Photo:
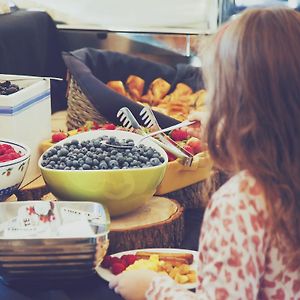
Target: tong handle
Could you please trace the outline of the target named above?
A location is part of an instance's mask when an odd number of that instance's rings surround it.
[[[161,133],[163,133],[174,130],[175,129],[176,129],[191,125],[191,124],[195,123],[195,121],[191,121],[185,120],[187,121],[184,121],[178,124],[162,129],[159,130],[151,133],[147,134],[147,137],[146,136],[143,138],[151,137],[157,135]]]

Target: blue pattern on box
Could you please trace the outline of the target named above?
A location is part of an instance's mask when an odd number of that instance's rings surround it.
[[[0,201],[2,201],[9,197],[10,196],[17,190],[20,184],[19,183],[15,185],[4,189],[0,190]]]

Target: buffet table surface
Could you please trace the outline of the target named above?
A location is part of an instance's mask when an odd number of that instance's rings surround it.
[[[100,299],[111,300],[123,299],[108,288],[108,283],[95,274],[94,276],[76,281],[53,283],[49,282],[33,283],[23,282],[10,286],[0,281],[0,299],[7,300],[88,300],[96,300]],[[197,250],[200,223],[202,212],[200,209],[195,209],[184,212],[189,215],[184,219],[186,220],[185,227],[185,237],[181,247],[186,249]]]

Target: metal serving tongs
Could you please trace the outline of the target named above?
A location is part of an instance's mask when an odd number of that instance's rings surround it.
[[[168,146],[169,148],[176,149],[176,154],[178,151],[182,153],[181,157],[172,152],[168,150],[170,152],[180,159],[179,162],[186,166],[191,166],[193,161],[193,155],[182,147],[180,146],[173,140],[167,135],[162,132],[156,135],[156,136],[163,144]],[[144,107],[140,113],[140,117],[141,116],[145,126],[149,128],[151,128],[155,131],[159,130],[160,131],[162,130],[151,108],[149,107]],[[184,123],[186,127],[187,126],[194,123],[189,121],[185,121]],[[173,127],[169,127],[170,130]]]
[[[144,138],[148,138],[150,139],[161,147],[184,161],[187,157],[187,154],[186,154],[178,149],[177,147],[170,143],[165,143],[159,140],[152,137],[146,133],[144,132],[142,127],[138,122],[132,113],[127,107],[123,107],[118,111],[117,116],[120,120],[125,128],[130,129],[134,129],[138,131],[138,133],[144,136],[145,137],[141,139],[141,142]],[[188,160],[187,163],[189,162]]]

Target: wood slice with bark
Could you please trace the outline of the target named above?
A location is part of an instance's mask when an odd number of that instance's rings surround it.
[[[179,247],[183,241],[184,235],[184,223],[183,208],[177,201],[162,197],[154,197],[137,210],[123,216],[111,219],[111,227],[109,235],[110,242],[109,253],[114,253],[128,250],[146,248],[158,248]]]

